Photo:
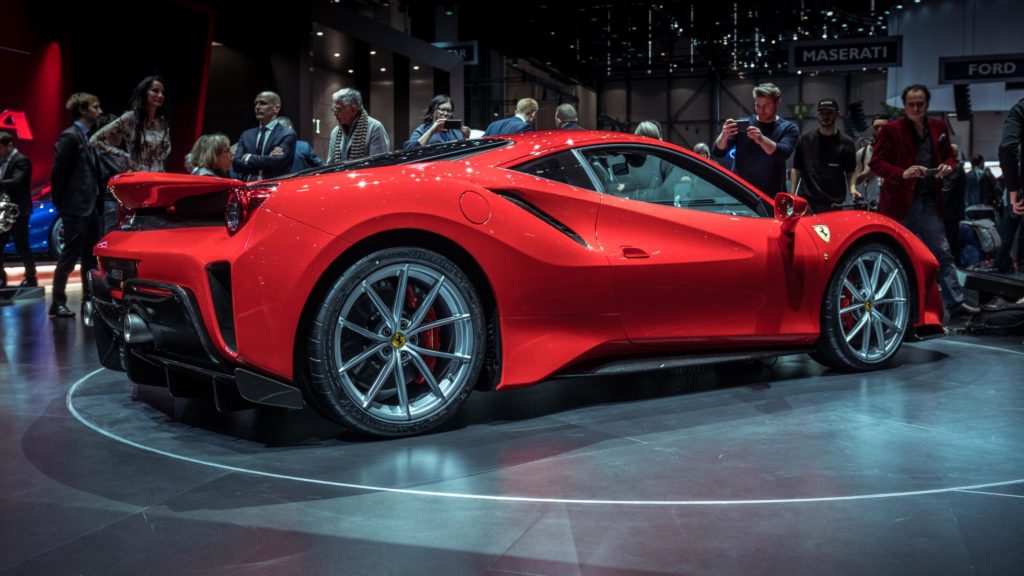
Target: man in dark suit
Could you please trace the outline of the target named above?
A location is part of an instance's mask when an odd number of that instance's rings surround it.
[[[869,167],[883,179],[880,195],[879,212],[899,221],[922,240],[939,262],[939,279],[942,299],[951,317],[977,314],[980,309],[965,304],[962,286],[958,279],[942,221],[941,190],[941,179],[951,174],[956,168],[956,156],[951,146],[949,130],[945,123],[927,116],[930,93],[926,85],[914,84],[904,89],[902,95],[905,111],[904,118],[884,124],[879,132]]]
[[[87,93],[74,93],[67,102],[66,108],[74,119],[73,123],[60,134],[56,142],[51,176],[52,198],[63,224],[65,245],[54,274],[52,297],[49,315],[56,318],[71,318],[76,315],[66,306],[67,300],[65,291],[68,278],[77,261],[81,260],[83,300],[87,297],[88,285],[87,278],[88,270],[97,268],[97,262],[92,250],[102,234],[102,210],[103,192],[102,171],[94,150],[89,144],[88,133],[102,113],[98,97]]]
[[[485,131],[484,136],[490,136],[522,133],[532,130],[532,124],[539,109],[538,103],[533,98],[524,98],[517,101],[516,113],[511,117],[495,121],[490,124]]]
[[[318,156],[310,143],[304,140],[297,139],[293,163],[291,168],[291,172],[297,172],[311,168],[323,166],[324,162]],[[287,128],[294,130],[294,126],[290,119],[284,116],[279,116],[278,121]]]
[[[32,168],[30,160],[15,148],[13,136],[8,132],[0,130],[0,194],[6,194],[12,203],[17,204],[19,215],[9,231],[0,233],[0,288],[6,287],[7,279],[3,263],[3,250],[8,241],[8,236],[13,237],[15,246],[24,266],[25,274],[20,286],[37,286],[35,262],[29,245],[29,220],[32,210],[32,205],[30,187]]]
[[[295,132],[281,124],[279,118],[281,98],[274,92],[266,91],[257,95],[254,104],[256,117],[260,126],[244,131],[239,140],[232,165],[235,172],[245,180],[252,181],[277,177],[290,173],[293,165],[297,136]]]
[[[555,118],[556,128],[566,130],[581,130],[585,129],[578,123],[577,110],[570,104],[564,103],[556,107]]]

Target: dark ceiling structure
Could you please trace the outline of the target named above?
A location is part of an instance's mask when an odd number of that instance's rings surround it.
[[[904,3],[885,0],[765,3],[748,1],[686,2],[674,0],[620,2],[602,1],[562,1],[544,0],[534,3],[499,0],[476,1],[440,0],[399,0],[399,8],[411,14],[414,35],[429,36],[433,27],[420,25],[425,18],[450,17],[458,20],[459,40],[474,40],[511,58],[524,58],[590,84],[602,78],[645,75],[660,76],[716,72],[726,75],[786,73],[789,45],[792,41],[878,36],[886,36],[890,12],[902,9]],[[390,5],[390,1],[364,0],[362,4]],[[922,0],[907,0],[908,5]]]

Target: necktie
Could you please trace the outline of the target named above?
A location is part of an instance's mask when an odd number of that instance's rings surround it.
[[[256,145],[256,153],[259,155],[263,155],[263,150],[266,138],[267,127],[263,125],[260,129]]]

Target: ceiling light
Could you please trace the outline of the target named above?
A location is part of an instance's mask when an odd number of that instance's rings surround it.
[[[386,68],[385,67],[381,67],[380,70],[382,72],[386,72]]]
[[[317,31],[316,34],[316,36],[321,37],[325,34],[321,31]]]
[[[348,69],[347,71],[349,74],[353,74],[354,73],[354,69],[350,69],[352,68]]]
[[[421,68],[417,65],[414,65],[413,68],[413,70],[418,70]]]
[[[341,53],[337,52],[333,53],[333,56],[337,58],[340,57],[341,57]]]

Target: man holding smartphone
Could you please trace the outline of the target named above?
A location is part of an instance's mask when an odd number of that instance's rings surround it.
[[[770,196],[785,190],[786,161],[793,152],[799,135],[799,129],[795,124],[776,115],[782,93],[774,84],[766,83],[753,88],[755,113],[753,117],[739,120],[727,119],[711,151],[714,157],[723,157],[735,145],[735,157],[732,170],[760,190]]]
[[[905,108],[905,117],[884,125],[879,132],[869,167],[883,179],[880,195],[879,212],[897,220],[922,240],[939,262],[939,283],[944,304],[951,318],[979,313],[980,309],[965,304],[962,286],[958,279],[942,219],[940,180],[956,169],[956,157],[951,145],[949,129],[945,123],[927,116],[930,93],[926,85],[914,84],[903,89],[902,98]]]

